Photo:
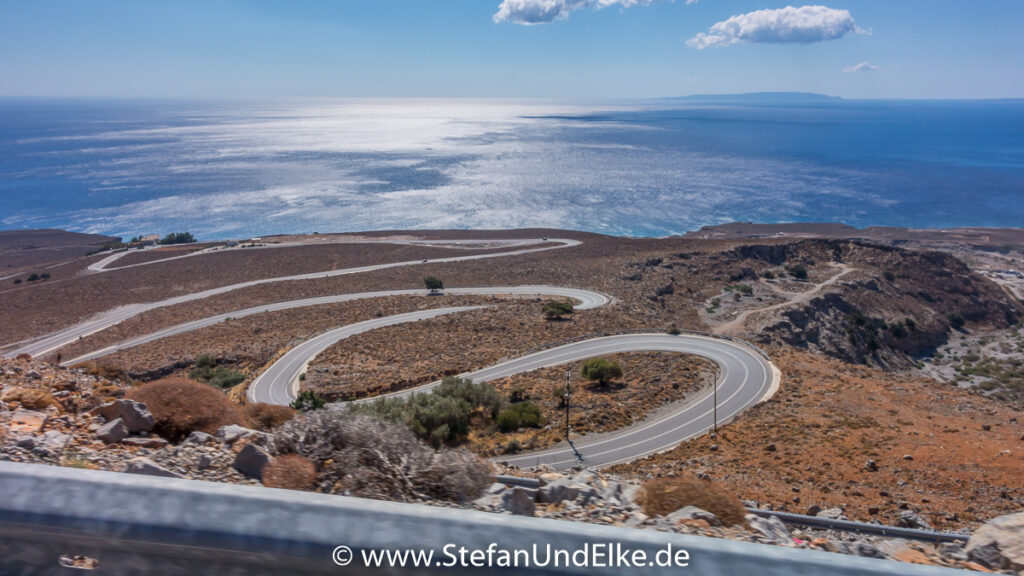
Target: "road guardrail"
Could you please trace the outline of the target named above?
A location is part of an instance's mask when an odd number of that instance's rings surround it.
[[[97,574],[230,574],[452,574],[452,567],[365,568],[364,555],[371,551],[415,549],[440,553],[452,545],[472,550],[486,550],[493,545],[512,552],[550,545],[557,550],[593,550],[599,545],[642,551],[651,559],[663,550],[686,551],[688,567],[567,565],[508,568],[484,565],[455,573],[508,574],[677,574],[689,572],[704,575],[758,574],[768,576],[815,575],[892,575],[899,576],[956,575],[959,571],[815,551],[647,530],[535,518],[304,492],[0,461],[0,564],[6,574],[68,574],[59,564],[60,557],[81,556],[98,560]],[[337,560],[353,560],[343,568]]]

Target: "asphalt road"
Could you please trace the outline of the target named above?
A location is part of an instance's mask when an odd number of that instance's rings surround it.
[[[128,339],[98,350],[61,362],[66,367],[105,356],[118,351],[153,341],[211,326],[230,319],[238,319],[257,314],[296,308],[329,304],[364,299],[399,296],[420,297],[429,297],[428,291],[411,289],[368,292],[318,297],[281,302],[242,309],[172,326],[151,333]],[[478,287],[445,289],[445,293],[451,295],[537,296],[543,296],[567,298],[579,301],[575,308],[581,310],[601,307],[611,300],[601,293],[586,290],[549,286],[510,286],[508,287]]]
[[[778,382],[778,373],[770,361],[754,348],[739,341],[696,335],[631,334],[596,338],[544,350],[459,376],[485,382],[546,367],[557,366],[592,357],[626,352],[659,351],[698,355],[714,361],[720,369],[716,384],[718,405],[717,415],[719,425],[727,422],[746,409],[773,394]],[[702,435],[715,427],[714,390],[708,390],[658,412],[637,424],[613,433],[586,436],[576,439],[574,448],[565,443],[544,451],[494,459],[502,463],[527,468],[543,465],[554,470],[565,470],[580,465],[590,468],[606,467],[670,449],[685,440]],[[294,399],[299,377],[318,354],[341,339],[379,327],[464,311],[473,307],[463,307],[421,311],[362,322],[327,332],[291,350],[251,384],[249,390],[249,401],[286,404]],[[423,386],[387,395],[394,397],[430,391],[439,381]],[[557,415],[551,415],[553,425],[559,425]]]
[[[694,335],[634,334],[596,338],[544,350],[463,375],[479,383],[545,367],[556,366],[591,357],[625,352],[662,351],[699,355],[719,364],[720,376],[716,384],[718,423],[725,423],[747,408],[771,395],[778,384],[778,372],[770,361],[749,345],[733,340]],[[714,396],[708,391],[662,410],[639,423],[617,432],[577,438],[573,447],[565,443],[541,452],[499,458],[501,462],[525,468],[542,465],[559,471],[581,465],[592,468],[604,467],[670,449],[685,440],[705,433],[714,427]],[[104,312],[74,326],[5,352],[9,358],[24,352],[36,356],[49,353],[77,339],[102,330],[148,310],[183,303],[266,283],[337,276],[411,265],[497,258],[578,245],[576,240],[554,239],[507,241],[509,247],[543,243],[552,245],[517,249],[504,252],[382,264],[251,281],[149,303],[128,305]],[[381,327],[461,312],[480,307],[456,307],[417,311],[358,323],[325,332],[292,349],[258,377],[249,387],[250,401],[285,404],[293,400],[300,375],[318,354],[341,339]],[[329,296],[270,304],[227,313],[179,325],[134,338],[64,363],[69,364],[96,358],[121,349],[216,324],[230,317],[236,318],[278,310],[368,298],[404,295],[425,295],[425,290],[397,290]],[[578,300],[577,309],[593,308],[608,304],[610,298],[592,291],[544,286],[461,288],[445,290],[449,294],[561,296]],[[117,259],[109,258],[95,264],[93,272],[106,272],[105,266]],[[437,382],[395,394],[401,395],[427,391]],[[460,241],[451,244],[478,247],[481,241]]]
[[[197,300],[237,290],[268,283],[331,277],[367,272],[398,267],[507,257],[579,245],[580,241],[569,239],[519,239],[515,240],[433,241],[429,242],[399,241],[382,241],[377,243],[422,244],[436,245],[449,244],[471,248],[487,242],[515,247],[530,244],[548,244],[532,248],[520,248],[503,252],[388,263],[250,281],[179,296],[156,302],[125,305],[96,315],[71,327],[50,334],[3,352],[4,357],[12,358],[23,353],[36,357],[50,353],[78,339],[103,330],[144,312],[159,308]]]
[[[343,339],[378,328],[410,322],[481,308],[480,306],[431,309],[390,316],[352,324],[323,333],[306,341],[292,349],[255,379],[248,387],[248,397],[250,402],[259,402],[286,405],[295,400],[300,375],[314,358],[335,343]]]

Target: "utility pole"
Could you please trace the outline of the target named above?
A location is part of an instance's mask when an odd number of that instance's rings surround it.
[[[571,371],[567,370],[565,375],[566,377],[564,394],[565,416],[565,431],[566,439],[568,442],[570,435],[569,409],[571,389],[570,386]]]
[[[714,428],[714,432],[717,433],[717,382],[715,382],[713,386],[713,402],[714,406],[713,410]]]

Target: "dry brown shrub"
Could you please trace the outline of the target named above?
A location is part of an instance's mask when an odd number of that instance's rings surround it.
[[[245,414],[250,422],[256,429],[268,432],[274,428],[292,419],[296,414],[295,410],[287,406],[274,405],[263,403],[255,403],[244,407]]]
[[[715,514],[726,526],[737,525],[745,526],[745,509],[741,501],[735,496],[712,482],[691,477],[677,477],[656,479],[644,484],[639,498],[645,513],[649,515],[666,515],[687,506],[694,506]]]
[[[131,381],[124,369],[117,367],[108,365],[93,361],[75,364],[72,368],[82,370],[87,374],[97,377],[111,380],[118,379],[127,382]]]
[[[128,389],[113,385],[99,385],[93,387],[92,392],[93,396],[97,396],[105,400],[122,398]]]
[[[248,423],[239,406],[233,403],[220,391],[210,386],[182,378],[169,378],[152,382],[133,389],[126,394],[129,398],[137,400],[147,405],[156,420],[154,432],[175,443],[194,431],[200,431],[213,434],[222,426],[234,424],[246,426]]]
[[[316,477],[314,464],[305,458],[296,454],[288,454],[274,458],[265,467],[262,474],[262,483],[268,487],[295,490],[307,490],[312,487]]]
[[[381,421],[366,415],[334,410],[316,410],[296,417],[274,431],[271,449],[276,454],[300,454],[317,465],[320,480],[330,483],[332,492],[351,491],[353,495],[390,500],[441,499],[458,502],[476,499],[492,481],[490,466],[474,455],[462,450],[435,450],[421,441],[405,426]]]
[[[6,402],[18,402],[22,408],[33,410],[44,410],[49,406],[53,406],[63,413],[63,407],[51,393],[43,390],[28,388],[12,388],[5,391],[2,398]]]

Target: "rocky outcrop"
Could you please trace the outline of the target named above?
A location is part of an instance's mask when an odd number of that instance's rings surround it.
[[[233,464],[234,469],[246,476],[253,478],[261,478],[265,466],[270,462],[271,458],[268,452],[261,448],[253,444],[247,444],[237,455]]]
[[[1000,517],[988,522],[974,532],[967,545],[966,551],[968,559],[981,565],[991,570],[1011,570],[1024,573],[1024,512]]]
[[[121,441],[127,437],[130,432],[120,417],[106,423],[96,430],[96,437],[106,443],[116,443]]]
[[[120,399],[102,405],[94,409],[93,413],[102,417],[109,422],[118,419],[122,420],[124,426],[132,433],[153,431],[155,419],[145,404],[137,401],[125,399]]]
[[[131,459],[127,462],[123,471],[126,473],[152,476],[176,478],[180,478],[180,475],[166,469],[147,458],[141,457]]]

